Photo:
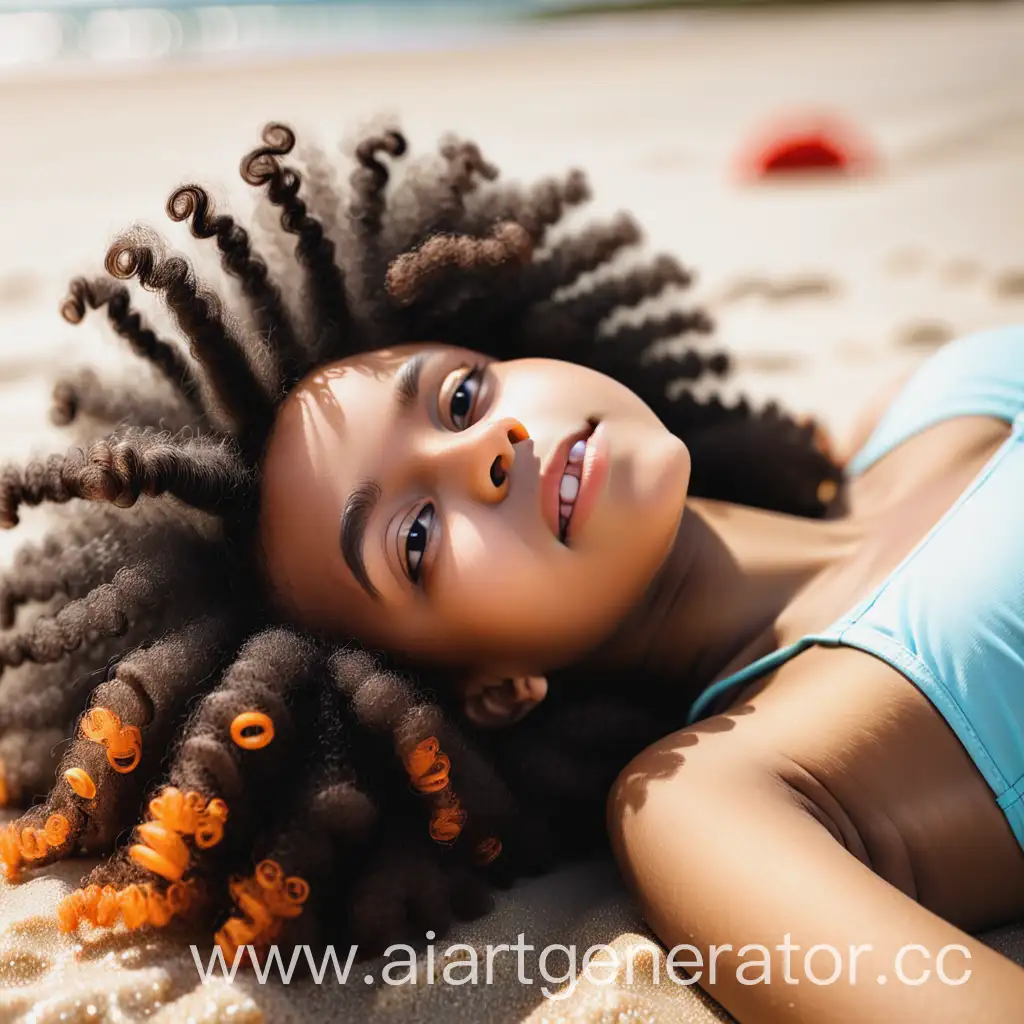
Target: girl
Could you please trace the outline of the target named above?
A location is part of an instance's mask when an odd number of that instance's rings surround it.
[[[678,385],[728,368],[723,353],[664,351],[663,340],[711,326],[698,311],[605,322],[690,278],[672,259],[615,267],[640,234],[629,218],[558,233],[564,214],[588,196],[580,173],[524,191],[500,186],[476,146],[454,141],[395,184],[388,175],[407,147],[395,131],[364,139],[343,205],[322,165],[304,181],[290,161],[293,133],[271,124],[241,172],[279,211],[302,282],[272,273],[244,230],[191,184],[172,194],[167,212],[215,245],[247,308],[236,318],[157,237],[136,231],[111,246],[105,279],[73,281],[65,317],[104,307],[114,329],[157,371],[153,395],[111,389],[87,372],[58,383],[57,417],[117,425],[112,435],[68,455],[3,471],[0,523],[15,526],[21,506],[80,498],[118,508],[80,506],[48,543],[26,550],[3,586],[0,666],[28,665],[0,687],[5,788],[14,800],[36,792],[55,730],[74,733],[48,797],[0,836],[8,878],[78,850],[105,848],[145,810],[131,837],[60,909],[62,926],[161,926],[194,913],[214,922],[222,949],[341,935],[371,948],[487,909],[486,887],[593,845],[606,792],[613,846],[653,928],[666,943],[717,949],[717,979],[700,979],[740,1020],[793,1020],[958,1019],[982,1009],[1008,1017],[1024,991],[1021,971],[961,932],[1017,917],[1024,905],[1020,811],[1024,709],[1009,683],[1021,674],[1023,552],[1004,505],[1022,492],[1022,457],[1011,423],[1024,406],[1024,370],[1014,331],[969,339],[941,353],[900,395],[845,478],[808,424],[696,397]],[[951,962],[916,986],[876,982],[908,943],[930,955],[953,945],[970,955],[971,984],[947,986]],[[779,965],[785,935],[800,947],[861,945],[860,979],[816,985],[817,962]],[[161,294],[193,357],[142,321],[122,280]],[[754,946],[777,983],[751,986],[740,969]]]

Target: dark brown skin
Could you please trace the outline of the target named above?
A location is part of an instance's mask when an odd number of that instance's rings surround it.
[[[464,672],[467,714],[492,726],[515,719],[545,696],[545,673],[565,664],[619,666],[628,678],[649,671],[685,678],[693,693],[760,656],[830,624],[885,577],[943,514],[1008,434],[1009,425],[980,416],[947,421],[904,443],[852,483],[850,516],[835,522],[810,521],[684,497],[690,466],[684,449],[626,389],[587,369],[543,359],[491,364],[485,398],[458,427],[446,419],[447,402],[474,354],[435,345],[413,410],[396,419],[391,401],[394,372],[419,346],[328,367],[296,390],[281,414],[264,465],[262,546],[281,607],[301,623],[346,632],[415,660],[445,663]],[[1024,1006],[1024,971],[966,934],[1024,916],[1024,856],[984,780],[938,712],[912,684],[886,663],[852,649],[810,649],[751,687],[723,712],[660,741],[627,766],[609,799],[609,827],[620,864],[656,934],[667,944],[733,945],[717,956],[717,982],[700,982],[741,1021],[1013,1020]],[[593,414],[607,420],[615,454],[608,482],[593,512],[566,548],[550,533],[539,508],[539,468],[560,437]],[[354,485],[370,474],[382,485],[382,502],[367,534],[366,566],[381,596],[367,596],[338,554],[338,515]],[[388,561],[409,516],[427,500],[437,503],[450,544],[435,543],[422,563],[435,571],[426,590],[411,587]],[[832,985],[816,985],[803,975],[803,951],[822,942],[842,951],[843,975]],[[771,985],[737,982],[738,949],[749,943],[772,950]],[[919,987],[897,983],[893,966],[901,946],[926,946],[933,961],[912,950],[903,965],[911,978],[931,967],[931,978]],[[973,972],[959,987],[940,983],[933,959],[948,944],[964,945],[971,955],[948,954],[946,976]],[[508,473],[499,488],[487,474],[499,455]],[[780,943],[797,945],[785,984]],[[871,945],[857,955],[857,985],[849,985],[850,948]],[[832,973],[827,955],[813,965],[818,976]]]

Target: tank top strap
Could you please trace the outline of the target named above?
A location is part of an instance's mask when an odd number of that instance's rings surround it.
[[[969,335],[948,344],[924,363],[906,383],[887,410],[864,446],[847,464],[849,476],[859,475],[909,438],[940,422],[963,416],[989,416],[1011,422],[1024,410],[1024,325],[1015,325]]]

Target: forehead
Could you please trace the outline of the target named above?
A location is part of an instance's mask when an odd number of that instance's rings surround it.
[[[357,438],[361,427],[364,431],[368,424],[363,417],[370,416],[378,422],[387,410],[394,389],[395,375],[413,355],[443,352],[457,353],[463,350],[437,343],[421,343],[404,345],[356,355],[318,368],[297,384],[279,409],[268,446],[266,460],[273,475],[276,450],[285,447],[293,450],[296,457],[304,455],[315,460],[316,453],[326,439],[336,443],[355,429],[355,433],[347,438],[351,448],[358,449]]]

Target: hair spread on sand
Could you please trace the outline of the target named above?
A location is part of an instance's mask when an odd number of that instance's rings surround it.
[[[695,398],[690,383],[728,371],[726,354],[696,347],[666,355],[661,342],[712,328],[703,312],[679,310],[607,327],[609,316],[691,283],[689,273],[668,256],[614,265],[621,252],[638,249],[641,231],[627,215],[571,230],[562,220],[590,194],[579,170],[523,188],[504,184],[475,144],[452,139],[392,181],[407,141],[391,130],[361,140],[347,190],[294,165],[292,130],[270,123],[240,172],[275,210],[280,229],[269,266],[244,228],[192,183],[173,192],[166,213],[214,246],[246,309],[238,315],[154,234],[136,228],[110,246],[104,278],[73,280],[61,314],[73,323],[96,309],[152,373],[128,389],[104,383],[91,369],[70,373],[54,387],[54,419],[95,433],[84,447],[0,473],[0,526],[15,527],[22,506],[76,501],[46,541],[23,548],[0,588],[0,798],[30,808],[0,834],[0,858],[9,879],[80,850],[110,854],[60,907],[61,925],[159,927],[185,914],[207,922],[225,952],[278,939],[356,941],[367,951],[487,911],[490,888],[601,842],[604,793],[627,760],[684,715],[665,688],[625,697],[614,680],[561,681],[534,714],[500,734],[481,734],[462,719],[442,681],[398,672],[349,641],[305,634],[275,616],[254,552],[261,455],[279,405],[302,377],[320,364],[395,343],[438,339],[506,359],[539,355],[578,362],[613,376],[637,392],[692,450],[692,493],[807,515],[823,515],[842,473],[814,444],[814,429],[778,412]],[[177,336],[160,338],[133,307],[129,280],[163,299]],[[70,737],[55,765],[55,742]]]

